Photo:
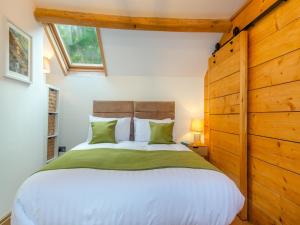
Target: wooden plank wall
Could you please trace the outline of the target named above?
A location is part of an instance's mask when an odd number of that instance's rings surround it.
[[[231,178],[234,180],[247,200],[247,74],[248,70],[247,61],[248,56],[247,49],[248,49],[247,32],[243,32],[226,45],[209,59],[209,68],[208,73],[205,78],[205,110],[205,123],[206,127],[205,132],[206,139],[209,138],[210,156],[209,154],[210,161],[226,173]],[[240,214],[241,219],[247,219],[247,202],[244,208]]]
[[[208,73],[206,73],[204,81],[204,139],[205,139],[204,141],[206,145],[209,145],[209,132],[210,134],[209,127],[209,105],[208,82]]]
[[[249,210],[250,220],[255,224],[265,225],[270,224],[282,224],[293,225],[300,224],[300,19],[300,0],[288,0],[260,21],[253,27],[249,28],[249,66],[248,119],[249,132],[248,139],[250,156],[249,161]]]
[[[233,30],[236,26],[237,27],[241,30],[242,30],[247,26],[254,20],[259,16],[268,10],[275,5],[282,1],[283,0],[248,0],[244,6],[231,18],[232,23],[232,27],[229,31],[225,33],[219,42],[222,46],[223,45],[233,37]]]
[[[280,224],[285,225],[300,225],[300,0],[289,0],[279,6],[248,30],[249,36],[248,100],[248,198],[249,202],[248,209],[249,219],[253,224],[262,225]],[[220,55],[223,64],[227,65],[226,72],[226,79],[231,80],[231,85],[225,87],[215,84],[211,92],[215,96],[228,94],[224,98],[210,100],[210,109],[213,113],[230,115],[222,115],[223,119],[216,119],[216,116],[212,116],[212,126],[216,126],[220,121],[227,122],[219,127],[223,132],[217,131],[212,128],[210,141],[220,149],[231,149],[222,155],[214,155],[214,149],[209,150],[213,161],[218,161],[221,168],[232,172],[234,179],[239,170],[234,158],[238,161],[239,151],[237,132],[236,114],[239,113],[238,78],[234,72],[238,72],[236,62],[230,57],[225,57]],[[233,45],[234,52],[238,51],[237,46]],[[219,70],[219,78],[223,76]],[[225,164],[228,160],[232,165]],[[229,132],[232,134],[224,134],[224,132]],[[228,47],[224,46],[221,51]]]

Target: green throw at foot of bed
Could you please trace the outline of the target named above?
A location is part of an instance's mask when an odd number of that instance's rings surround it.
[[[131,150],[125,149],[117,149],[99,148],[101,149],[83,150],[76,150],[70,151],[59,158],[53,161],[40,170],[41,171],[64,169],[84,168],[88,168],[106,170],[123,170],[127,171],[144,170],[167,168],[184,168],[203,169],[219,171],[217,168],[200,156],[193,152],[187,151],[169,151],[165,150],[153,151]]]

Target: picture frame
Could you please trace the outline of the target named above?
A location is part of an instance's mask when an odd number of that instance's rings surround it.
[[[6,55],[6,71],[4,75],[5,77],[9,78],[30,84],[31,84],[32,80],[32,37],[24,31],[9,20],[7,18],[6,23],[5,37]]]

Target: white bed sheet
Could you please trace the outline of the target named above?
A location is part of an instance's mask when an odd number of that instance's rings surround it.
[[[46,171],[34,174],[24,182],[17,194],[12,214],[12,225],[18,225],[226,225],[230,224],[243,205],[244,198],[232,180],[221,173],[209,170],[178,168],[168,168],[142,171],[117,171],[86,169],[77,169]],[[132,149],[138,149],[143,146],[145,150],[162,150],[157,146],[146,146],[142,143],[128,143],[111,145],[101,143],[102,147],[112,147]],[[188,150],[180,145],[168,146],[166,150]],[[74,150],[91,148],[86,142],[74,148]],[[94,149],[100,147],[93,144]]]
[[[125,141],[122,141],[116,144],[110,143],[90,144],[87,142],[82,143],[74,147],[72,150],[84,150],[88,149],[105,148],[130,149],[137,150],[151,151],[160,150],[181,151],[189,151],[191,150],[184,145],[180,144],[154,144],[150,145],[146,142]]]

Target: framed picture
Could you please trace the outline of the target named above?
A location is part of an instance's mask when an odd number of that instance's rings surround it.
[[[32,37],[19,28],[7,19],[7,24],[6,35],[5,39],[7,48],[6,53],[6,71],[5,76],[13,79],[28,83],[31,83],[32,79]]]

